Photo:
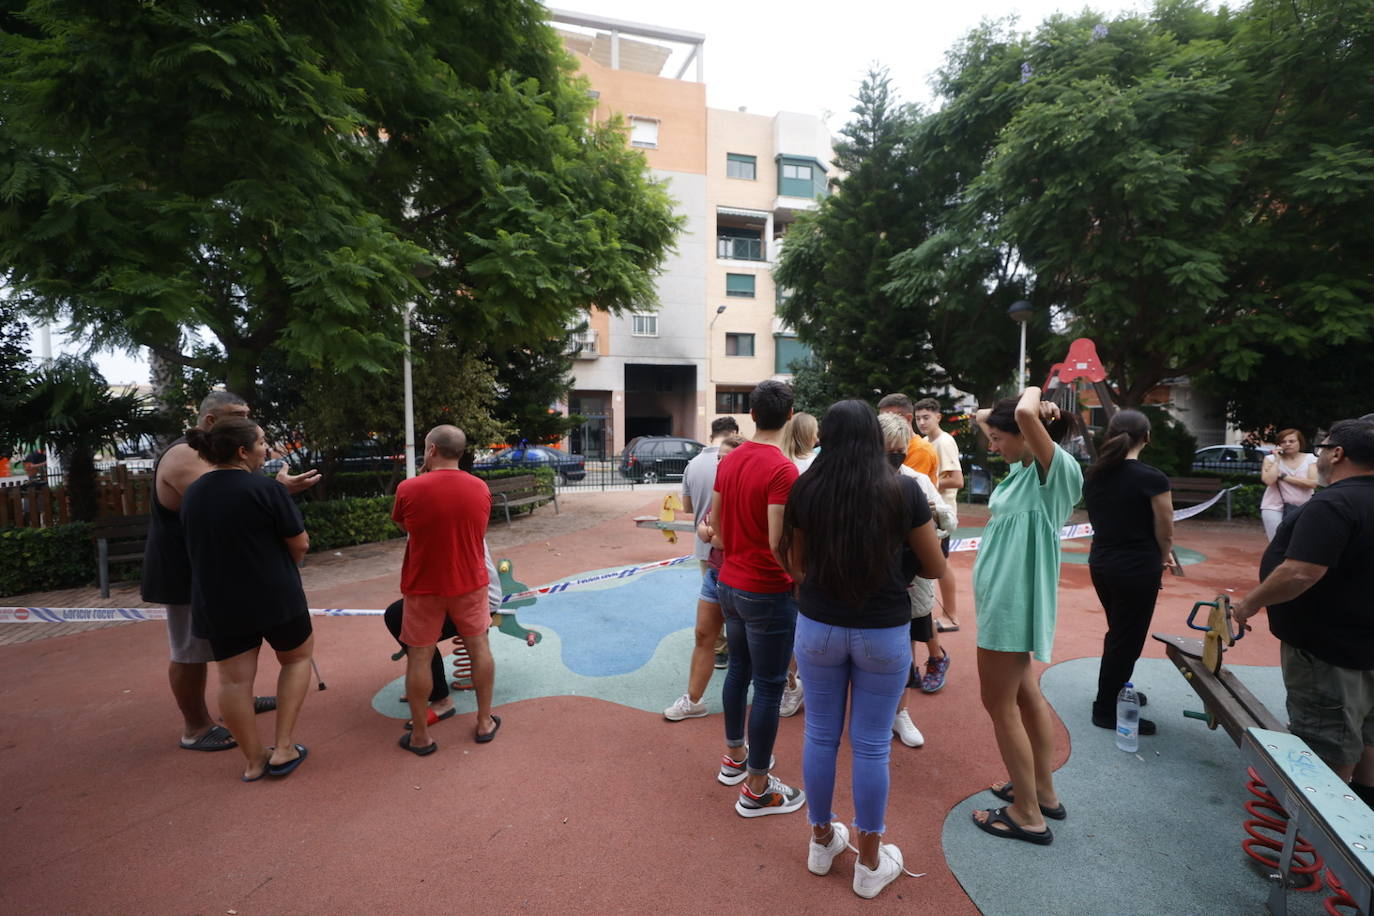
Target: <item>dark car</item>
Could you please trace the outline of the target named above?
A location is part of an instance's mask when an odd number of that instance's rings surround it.
[[[560,483],[583,480],[586,476],[585,458],[550,446],[532,445],[503,448],[488,457],[475,460],[474,467],[475,471],[545,467],[553,469]]]
[[[1274,448],[1270,445],[1251,446],[1245,445],[1217,445],[1196,450],[1192,467],[1192,471],[1217,471],[1242,474],[1259,474],[1263,460]]]
[[[646,436],[633,438],[627,445],[621,455],[619,470],[623,477],[642,483],[653,483],[663,480],[681,480],[688,462],[706,447],[701,443],[690,438],[667,436]]]

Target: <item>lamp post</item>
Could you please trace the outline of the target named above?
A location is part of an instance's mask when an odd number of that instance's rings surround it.
[[[406,475],[408,479],[416,476],[416,466],[411,348],[410,326],[416,304],[413,299],[404,303],[403,314],[403,375]],[[418,263],[411,270],[416,279],[424,279],[434,274],[434,267],[427,263]]]
[[[1033,313],[1033,308],[1030,302],[1026,300],[1018,300],[1011,305],[1008,310],[1008,315],[1012,320],[1020,325],[1020,343],[1018,369],[1019,391],[1024,391],[1027,385],[1026,356],[1027,324]]]

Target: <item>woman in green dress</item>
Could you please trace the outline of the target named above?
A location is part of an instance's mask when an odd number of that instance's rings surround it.
[[[1053,786],[1054,717],[1031,668],[1031,657],[1049,663],[1056,617],[1060,556],[1059,533],[1082,492],[1082,472],[1076,460],[1057,444],[1074,427],[1074,416],[1041,399],[1041,389],[1030,387],[1018,399],[1006,398],[976,414],[992,450],[1002,454],[1011,469],[989,499],[990,516],[975,560],[973,578],[977,625],[977,658],[982,702],[993,722],[997,745],[1011,779],[991,788],[1008,806],[974,813],[976,826],[993,835],[1047,845],[1053,838],[1044,818],[1063,819],[1066,815]]]

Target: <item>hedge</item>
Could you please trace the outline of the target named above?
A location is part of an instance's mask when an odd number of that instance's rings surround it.
[[[300,507],[310,539],[312,552],[385,540],[403,536],[403,531],[391,521],[390,515],[394,500],[392,496],[374,496],[349,498],[305,503]]]
[[[32,591],[82,586],[96,579],[95,553],[89,523],[77,522],[50,528],[0,528],[0,595],[14,595]]]

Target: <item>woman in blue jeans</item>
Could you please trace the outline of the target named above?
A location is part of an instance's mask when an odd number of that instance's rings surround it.
[[[892,722],[907,682],[912,657],[909,636],[910,606],[906,585],[915,575],[938,580],[946,566],[926,501],[913,481],[900,477],[887,463],[876,412],[865,401],[849,400],[832,405],[821,420],[822,451],[811,468],[793,487],[786,508],[780,551],[799,586],[795,652],[800,674],[807,687],[803,768],[812,831],[808,860],[809,871],[823,876],[848,843],[848,830],[831,812],[838,750],[848,707],[851,715],[852,774],[857,851],[853,888],[857,895],[871,899],[903,872],[902,855],[895,845],[881,844],[889,786],[888,763]]]

